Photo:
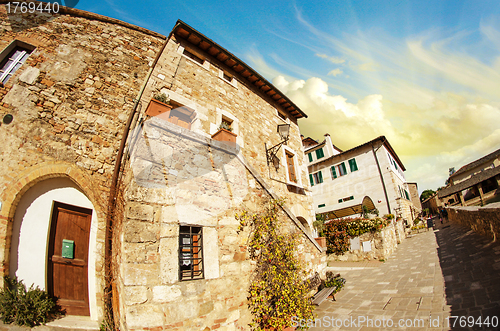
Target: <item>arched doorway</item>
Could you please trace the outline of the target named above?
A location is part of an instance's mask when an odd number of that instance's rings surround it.
[[[11,241],[9,274],[23,280],[27,286],[33,284],[43,289],[47,289],[60,298],[59,303],[70,315],[90,315],[92,319],[97,319],[96,278],[96,254],[97,214],[92,203],[76,184],[67,177],[59,177],[42,180],[26,191],[19,200],[14,214]]]

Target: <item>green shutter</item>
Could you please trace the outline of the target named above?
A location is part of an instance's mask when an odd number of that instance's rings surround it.
[[[323,183],[322,173],[320,170],[318,173],[318,177],[319,183]]]
[[[352,172],[357,171],[358,169],[355,159],[354,158],[348,161],[349,163],[351,173]]]
[[[315,151],[316,152],[316,156],[318,160],[319,159],[325,156],[324,155],[322,148],[321,148]]]
[[[315,185],[314,184],[313,176],[311,173],[309,176],[311,186]]]
[[[312,153],[308,153],[308,156],[309,162],[313,162],[313,160]]]
[[[333,165],[331,168],[332,177],[333,179],[337,178],[337,174],[336,173],[335,168]]]

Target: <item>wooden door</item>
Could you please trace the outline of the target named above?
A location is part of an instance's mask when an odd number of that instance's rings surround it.
[[[58,304],[65,310],[67,315],[78,315],[89,316],[88,273],[88,253],[89,239],[92,211],[87,209],[56,202],[54,202],[51,224],[48,258],[48,273],[47,277],[48,283],[48,290],[50,294],[58,298]],[[74,241],[73,249],[68,249],[68,243],[63,255],[63,239],[67,241]],[[68,252],[73,251],[73,258],[69,257]]]

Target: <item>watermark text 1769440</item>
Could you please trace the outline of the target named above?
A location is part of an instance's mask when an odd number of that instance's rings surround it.
[[[59,13],[61,5],[67,7],[74,8],[79,1],[77,0],[55,0],[53,1],[9,1],[5,3],[6,9],[8,14],[23,13],[21,14],[30,13]]]

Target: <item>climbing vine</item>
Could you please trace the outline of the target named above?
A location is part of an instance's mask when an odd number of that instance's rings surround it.
[[[292,233],[283,233],[284,223],[279,217],[283,200],[270,200],[262,212],[255,214],[250,214],[246,211],[236,215],[236,219],[240,222],[239,232],[247,228],[250,232],[249,243],[248,247],[250,258],[256,261],[256,267],[252,275],[248,295],[248,304],[253,317],[251,326],[253,330],[282,330],[291,325],[294,316],[300,319],[312,319],[314,307],[307,296],[309,281],[304,281],[305,274],[296,255],[297,237]]]

